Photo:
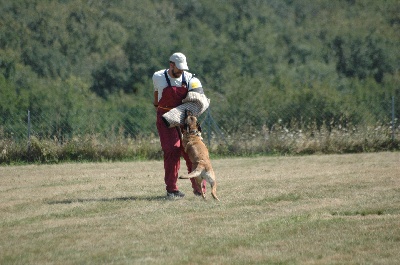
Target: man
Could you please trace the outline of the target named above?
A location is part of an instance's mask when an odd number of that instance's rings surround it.
[[[185,55],[181,53],[175,53],[170,56],[169,69],[162,70],[155,72],[152,78],[154,87],[154,101],[153,103],[157,110],[157,121],[156,123],[164,156],[165,181],[168,198],[181,198],[185,196],[178,188],[177,184],[178,174],[180,167],[180,157],[183,156],[187,166],[189,174],[192,170],[192,166],[188,156],[183,149],[181,141],[181,134],[178,127],[169,128],[163,120],[161,116],[174,108],[182,104],[182,101],[186,96],[189,91],[197,87],[201,86],[200,81],[187,71],[189,70]],[[193,191],[195,195],[201,196],[201,192],[198,188],[194,179],[191,179]],[[203,188],[205,191],[205,182],[203,182]]]

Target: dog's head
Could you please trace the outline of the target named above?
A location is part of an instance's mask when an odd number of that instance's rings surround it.
[[[193,134],[197,134],[201,132],[201,127],[196,117],[188,110],[186,110],[185,114],[185,118],[184,122],[183,131],[185,133]]]

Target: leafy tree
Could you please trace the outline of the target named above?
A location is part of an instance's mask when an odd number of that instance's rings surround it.
[[[340,37],[334,38],[333,47],[337,54],[338,59],[337,68],[338,72],[348,77],[356,77],[360,79],[364,79],[372,75],[378,83],[382,82],[385,73],[392,73],[394,68],[394,62],[392,62],[391,57],[385,52],[384,43],[372,35],[370,35],[363,38],[355,38],[351,36],[347,36],[346,39]]]
[[[0,65],[2,114],[23,111],[20,118],[24,120],[27,108],[38,114],[49,116],[49,123],[54,128],[65,128],[66,135],[78,132],[105,132],[112,127],[116,130],[125,123],[132,135],[154,130],[151,77],[154,71],[168,67],[168,58],[174,51],[181,51],[187,55],[191,72],[195,73],[201,80],[211,101],[213,114],[221,125],[233,132],[266,125],[270,128],[279,121],[294,127],[300,120],[305,124],[312,122],[335,124],[347,120],[360,123],[379,120],[388,112],[387,102],[394,95],[398,106],[398,78],[400,66],[399,0],[378,1],[280,0],[260,1],[167,0],[119,1],[40,0],[24,0],[12,1],[0,0]],[[8,117],[4,122],[11,123]]]
[[[92,74],[94,82],[91,88],[96,94],[104,98],[106,98],[109,94],[118,93],[120,89],[127,93],[132,92],[131,87],[131,78],[132,74],[131,72],[129,63],[126,57],[122,54],[116,54],[115,56],[110,58],[106,61],[97,69]]]

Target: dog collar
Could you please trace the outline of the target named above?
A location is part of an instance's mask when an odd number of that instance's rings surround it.
[[[190,135],[194,135],[198,136],[200,133],[198,130],[192,130],[188,132]]]

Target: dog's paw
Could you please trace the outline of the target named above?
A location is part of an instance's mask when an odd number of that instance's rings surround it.
[[[179,179],[189,179],[189,177],[187,176],[179,176]]]

